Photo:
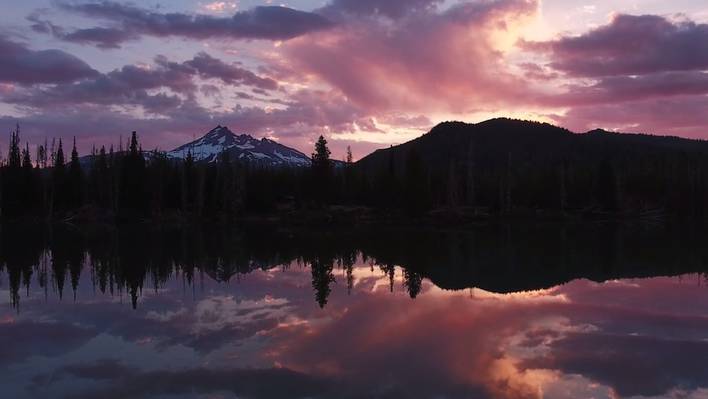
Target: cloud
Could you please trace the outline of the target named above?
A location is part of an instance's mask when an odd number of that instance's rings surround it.
[[[0,339],[7,344],[0,347],[0,367],[21,363],[31,357],[39,353],[46,357],[59,357],[80,347],[96,335],[94,330],[88,328],[60,323],[38,322],[23,321],[16,323],[4,323],[0,329]]]
[[[98,72],[93,69],[83,61],[72,55],[59,50],[31,50],[24,45],[10,40],[0,35],[0,82],[13,83],[27,85],[43,83],[64,83],[97,76]]]
[[[108,48],[118,47],[122,42],[133,39],[135,35],[162,37],[181,37],[189,39],[208,39],[212,38],[231,39],[252,39],[285,40],[330,27],[331,23],[321,15],[278,6],[261,6],[245,11],[240,11],[229,17],[197,14],[171,13],[161,13],[132,5],[109,1],[83,3],[65,2],[58,3],[59,7],[68,12],[106,20],[115,25],[109,28],[102,28],[83,29],[60,35],[58,37],[76,41],[81,40],[86,43],[93,43]],[[132,36],[117,36],[118,31],[129,32]]]
[[[541,368],[562,370],[567,374],[578,374],[612,387],[619,397],[662,397],[676,388],[692,391],[696,389],[705,387],[708,380],[708,370],[704,366],[704,362],[708,355],[708,343],[696,341],[685,341],[643,336],[575,333],[570,333],[563,339],[554,341],[550,346],[550,351],[544,356],[523,362],[520,366],[525,369],[536,369]]]
[[[507,71],[502,54],[496,48],[494,36],[498,34],[514,34],[508,29],[512,24],[535,13],[538,3],[530,0],[499,0],[487,2],[464,2],[444,10],[431,6],[437,2],[418,1],[419,8],[417,12],[402,14],[396,11],[403,6],[401,2],[390,2],[390,8],[377,8],[382,2],[371,1],[357,6],[348,1],[334,2],[324,11],[341,10],[356,14],[357,18],[350,18],[333,28],[290,41],[283,46],[288,61],[293,70],[314,76],[337,89],[360,106],[372,111],[395,110],[434,112],[467,112],[482,105],[490,107],[527,96],[524,82]],[[383,10],[397,18],[392,20],[377,17]]]
[[[197,76],[202,79],[216,79],[226,84],[238,86],[248,86],[268,91],[277,89],[278,85],[273,79],[259,76],[235,64],[228,64],[203,52],[182,63],[171,62],[166,57],[158,56],[155,61],[156,66],[142,66],[128,65],[105,74],[100,74],[92,78],[73,83],[59,84],[47,87],[37,87],[21,92],[7,94],[2,98],[7,103],[24,105],[37,109],[46,109],[50,107],[65,107],[79,104],[112,106],[117,105],[134,107],[139,106],[150,113],[165,113],[176,109],[186,101],[193,102],[194,95],[198,89],[194,80]],[[155,93],[158,89],[169,89],[173,94],[163,92]]]
[[[390,18],[399,18],[408,15],[420,12],[431,12],[444,0],[333,0],[330,4],[317,10],[318,13],[336,18],[340,18],[348,16],[384,16]]]
[[[548,54],[552,58],[551,66],[572,76],[595,77],[613,75],[632,75],[671,71],[704,70],[708,68],[708,25],[687,21],[674,22],[660,16],[652,15],[637,16],[620,14],[613,17],[610,23],[578,36],[568,36],[545,42],[522,42],[522,46],[529,50]]]
[[[612,76],[604,77],[589,85],[572,84],[567,86],[567,92],[561,95],[553,96],[548,103],[558,106],[581,106],[585,105],[621,103],[656,98],[692,95],[701,95],[708,94],[708,73],[700,71],[678,71],[676,72],[665,72],[634,76]]]
[[[614,129],[625,132],[636,132],[660,134],[668,134],[696,138],[705,138],[708,124],[708,116],[705,112],[708,106],[708,96],[680,96],[669,98],[638,100],[624,103],[620,106],[611,103],[589,106],[571,107],[566,113],[553,117],[557,122],[576,131],[582,131],[597,128],[603,128]]]
[[[79,44],[90,44],[102,49],[113,49],[120,48],[122,43],[133,40],[139,39],[139,35],[134,32],[119,28],[96,27],[92,28],[76,29],[70,31],[49,21],[41,19],[38,13],[34,13],[27,17],[27,20],[31,22],[31,27],[35,32],[49,34],[53,35],[56,38],[68,42]]]
[[[277,82],[269,78],[263,78],[247,70],[233,65],[227,64],[220,60],[212,57],[206,53],[202,52],[189,61],[185,62],[184,66],[191,68],[198,73],[201,78],[216,78],[228,84],[242,84],[251,86],[266,90],[274,90],[278,88]]]
[[[137,398],[168,395],[193,395],[197,393],[205,394],[225,391],[232,392],[239,397],[258,398],[279,398],[286,397],[301,398],[335,394],[335,384],[331,381],[280,368],[258,369],[215,369],[199,368],[180,370],[143,371],[129,367],[112,359],[104,359],[96,363],[68,365],[58,371],[59,375],[76,377],[96,381],[111,380],[109,387],[101,388],[70,396],[74,398],[121,398],[130,397]]]
[[[115,71],[114,75],[82,84],[65,86],[61,89],[34,91],[31,97],[23,98],[14,93],[16,103],[31,107],[28,114],[23,117],[0,116],[0,126],[14,126],[17,121],[22,125],[23,137],[33,142],[55,135],[59,137],[76,136],[79,140],[79,151],[85,154],[93,144],[117,144],[119,136],[136,129],[141,135],[141,143],[144,148],[171,149],[192,139],[195,134],[202,134],[218,124],[229,126],[235,130],[258,136],[276,135],[280,142],[308,152],[319,134],[329,135],[333,131],[350,131],[354,129],[354,122],[366,116],[361,109],[336,92],[305,90],[291,93],[286,104],[275,108],[237,105],[224,111],[206,109],[182,94],[168,95],[149,94],[157,84],[171,85],[173,89],[189,94],[193,88],[188,76],[171,78],[171,73],[163,71],[153,76],[152,72],[132,67]],[[155,115],[141,115],[116,110],[115,106],[130,107],[136,104]],[[358,153],[372,150],[373,144],[356,146]]]
[[[708,89],[708,25],[685,20],[674,21],[658,15],[632,15],[620,14],[614,16],[609,23],[576,36],[564,36],[554,40],[539,42],[520,41],[520,47],[530,53],[547,57],[546,65],[526,63],[524,68],[528,78],[544,80],[540,72],[551,78],[545,81],[556,82],[563,92],[538,97],[538,103],[548,107],[565,108],[564,112],[552,117],[557,123],[575,130],[587,130],[600,127],[624,131],[678,135],[696,138],[705,138],[708,121],[699,110],[706,106]]]

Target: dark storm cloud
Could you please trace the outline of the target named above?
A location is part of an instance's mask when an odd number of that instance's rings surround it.
[[[43,50],[37,51],[29,49],[24,45],[10,40],[0,35],[0,82],[16,83],[24,85],[42,83],[57,83],[72,82],[80,79],[97,76],[98,72],[93,69],[83,61],[72,55],[59,50]]]
[[[702,70],[708,68],[708,25],[689,21],[673,22],[661,16],[651,15],[617,15],[609,24],[590,31],[579,36],[570,36],[547,42],[523,42],[522,46],[530,50],[549,53],[552,60],[551,66],[572,76],[589,76],[626,75],[643,74],[667,71]]]
[[[65,11],[90,17],[103,19],[115,25],[109,28],[82,29],[58,36],[69,40],[93,43],[107,47],[118,47],[123,42],[134,38],[128,35],[121,37],[119,32],[128,32],[132,35],[141,35],[161,37],[173,36],[194,39],[224,38],[231,39],[251,39],[286,40],[329,27],[331,23],[321,15],[278,6],[261,6],[248,10],[238,12],[230,17],[221,17],[206,15],[196,15],[180,13],[161,13],[132,5],[108,1],[82,3],[62,1],[56,4]]]

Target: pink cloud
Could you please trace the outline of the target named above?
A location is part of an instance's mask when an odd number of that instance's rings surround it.
[[[576,131],[583,131],[598,128],[616,129],[620,131],[660,134],[667,134],[695,138],[708,138],[708,116],[705,111],[708,107],[708,96],[682,96],[672,98],[639,100],[625,103],[619,106],[615,104],[599,104],[592,106],[571,108],[565,115],[555,117],[557,122]]]
[[[284,48],[294,69],[315,75],[337,89],[360,106],[375,111],[396,109],[410,111],[418,110],[428,112],[443,111],[464,112],[481,105],[501,104],[509,100],[525,96],[524,82],[507,72],[502,54],[496,50],[491,33],[506,30],[506,24],[535,12],[537,7],[536,1],[516,0],[502,0],[482,3],[465,2],[443,11],[429,8],[394,20],[383,20],[375,16],[348,19],[335,28],[290,41]]]
[[[673,22],[663,17],[654,15],[644,15],[638,16],[621,14],[614,17],[610,23],[578,36],[562,37],[556,40],[544,42],[522,42],[523,46],[531,50],[550,54],[554,68],[573,76],[597,76],[643,74],[666,71],[687,70],[703,70],[708,68],[708,25],[695,23],[690,21]]]

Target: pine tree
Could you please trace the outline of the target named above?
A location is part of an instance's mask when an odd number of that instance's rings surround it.
[[[58,147],[54,156],[53,169],[53,182],[50,194],[48,216],[51,217],[56,209],[63,210],[66,200],[65,173],[66,175],[65,166],[65,158],[64,156],[62,140],[59,139]]]
[[[33,166],[32,165],[29,149],[29,145],[30,144],[26,143],[26,148],[23,150],[22,155],[22,166],[24,170],[32,170]]]
[[[133,131],[131,137],[128,154],[123,161],[123,171],[121,181],[122,188],[120,192],[123,196],[121,202],[121,206],[124,216],[131,217],[138,217],[142,216],[146,209],[147,204],[145,188],[145,160],[139,145],[137,136],[137,132]]]
[[[70,207],[75,208],[80,207],[82,202],[82,171],[79,157],[76,145],[76,140],[74,136],[69,169],[70,182],[69,187]]]
[[[326,170],[328,171],[331,166],[331,162],[330,158],[331,152],[327,146],[327,140],[321,135],[315,145],[315,151],[312,155],[312,165],[313,169],[320,171]]]
[[[137,132],[133,131],[131,136],[131,140],[130,144],[129,151],[131,157],[136,157],[138,156],[139,148],[137,136]]]
[[[349,165],[353,164],[353,157],[352,153],[351,146],[347,146],[346,159],[346,163]]]
[[[18,123],[15,131],[11,132],[10,144],[8,158],[8,166],[13,169],[19,169],[21,166],[21,161],[20,138],[20,128]]]
[[[60,138],[59,141],[58,148],[55,155],[54,163],[53,161],[55,171],[59,171],[60,170],[63,172],[65,168],[65,158],[64,156],[62,140]]]
[[[96,204],[100,207],[106,209],[110,208],[110,179],[108,175],[109,172],[108,167],[108,160],[105,147],[102,145],[95,159],[93,168],[91,172],[93,177],[94,185],[94,193]]]
[[[321,204],[328,202],[330,196],[331,176],[332,163],[330,159],[331,152],[327,146],[327,142],[323,136],[320,136],[315,145],[315,151],[312,155],[313,187],[316,202]]]

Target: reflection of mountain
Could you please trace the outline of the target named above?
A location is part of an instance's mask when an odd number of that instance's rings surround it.
[[[494,225],[461,232],[439,231],[411,231],[385,229],[324,234],[314,231],[275,233],[271,230],[225,231],[205,229],[147,231],[137,227],[104,232],[65,230],[44,231],[22,230],[4,233],[0,241],[0,271],[4,270],[11,289],[12,302],[18,304],[22,286],[28,287],[34,280],[42,287],[53,286],[61,297],[70,288],[75,291],[80,281],[80,275],[90,270],[95,287],[104,292],[127,292],[135,305],[146,281],[159,287],[179,273],[191,284],[196,273],[203,273],[218,281],[227,281],[257,269],[269,269],[298,260],[312,268],[312,285],[317,302],[324,307],[332,287],[334,266],[344,268],[348,275],[346,284],[351,284],[351,268],[358,254],[377,265],[393,279],[394,265],[404,267],[404,285],[413,298],[420,292],[421,278],[427,278],[443,289],[460,289],[475,287],[499,293],[548,288],[578,278],[586,278],[598,281],[621,278],[673,275],[708,271],[703,261],[708,257],[704,234],[677,232],[666,229],[645,229],[623,226],[516,226]]]

